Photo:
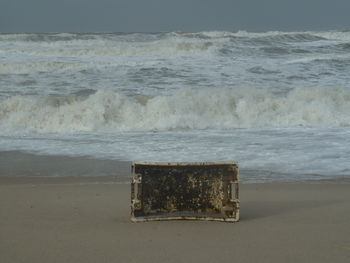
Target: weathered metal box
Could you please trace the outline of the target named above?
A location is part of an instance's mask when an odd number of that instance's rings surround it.
[[[135,222],[142,221],[179,219],[210,220],[234,222],[239,221],[239,171],[237,163],[233,162],[211,162],[189,163],[153,163],[133,162],[132,167],[131,200],[131,220]]]

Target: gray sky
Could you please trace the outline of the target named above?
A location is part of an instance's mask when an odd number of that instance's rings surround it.
[[[284,30],[288,31],[297,30],[315,30],[350,29],[350,0],[0,0],[0,32],[127,32],[184,31],[225,30],[231,31],[242,30],[255,31]]]

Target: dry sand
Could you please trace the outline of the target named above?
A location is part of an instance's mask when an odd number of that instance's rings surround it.
[[[199,221],[179,221],[132,223],[129,219],[130,185],[118,183],[115,177],[62,177],[50,178],[12,177],[0,176],[0,263],[31,262],[154,262],[309,262],[350,263],[350,181],[339,181],[272,184],[242,184],[241,189],[241,221],[237,223],[207,222]]]

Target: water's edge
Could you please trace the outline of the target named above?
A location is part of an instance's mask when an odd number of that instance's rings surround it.
[[[0,184],[11,184],[15,179],[19,179],[21,184],[54,184],[58,183],[71,184],[121,184],[130,183],[131,175],[131,161],[126,161],[103,159],[99,159],[86,156],[75,157],[55,155],[40,155],[18,151],[0,151]],[[316,175],[303,175],[299,180],[292,175],[283,174],[279,175],[271,172],[245,169],[240,169],[241,178],[240,181],[245,184],[259,183],[341,183],[350,184],[350,180],[347,176],[330,179],[326,179],[321,176]],[[259,175],[263,175],[263,179],[259,179]],[[272,175],[268,176],[269,172]]]

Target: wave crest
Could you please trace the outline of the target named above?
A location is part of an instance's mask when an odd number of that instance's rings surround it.
[[[234,89],[182,90],[171,96],[139,97],[128,97],[116,92],[105,90],[101,90],[89,96],[81,97],[76,95],[58,99],[53,97],[41,98],[33,98],[17,96],[3,100],[0,105],[0,124],[3,129],[22,129],[40,132],[72,132],[102,130],[106,129],[118,131],[148,130],[166,130],[229,129],[249,127],[282,127],[305,126],[350,126],[350,90],[340,88],[298,88],[282,94],[264,90],[242,88]]]

